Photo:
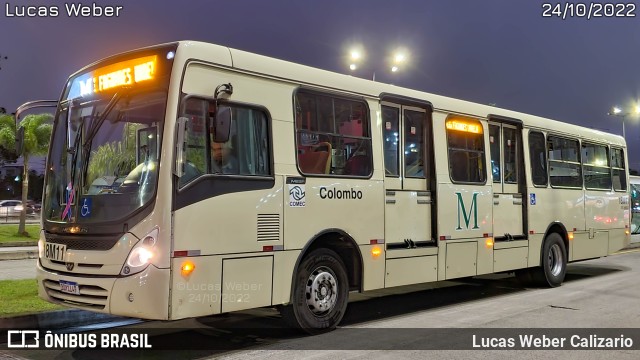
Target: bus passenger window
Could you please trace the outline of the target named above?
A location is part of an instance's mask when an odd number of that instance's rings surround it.
[[[485,184],[486,180],[486,174],[484,149],[483,132],[482,124],[478,120],[458,117],[449,117],[446,122],[446,127],[450,176],[453,182]]]
[[[305,175],[334,175],[357,176],[369,176],[372,171],[371,141],[368,111],[366,104],[362,101],[327,95],[301,91],[295,95],[296,123],[297,164],[301,173]]]
[[[547,186],[548,179],[547,178],[547,167],[545,139],[543,134],[540,132],[532,132],[529,133],[529,146],[532,180],[534,185],[539,186]]]
[[[626,175],[624,153],[622,149],[611,148],[611,152],[612,156],[611,162],[613,179],[613,186],[614,190],[619,191],[627,191]]]
[[[423,112],[408,110],[404,110],[404,143],[405,147],[404,151],[405,177],[423,178],[425,177],[424,168],[424,162],[423,158],[424,154],[424,133],[423,128],[426,121],[426,114]]]
[[[590,189],[610,190],[612,186],[611,170],[609,164],[609,154],[607,146],[603,145],[590,144],[586,142],[582,142],[582,158],[585,188]]]
[[[579,144],[578,140],[563,138],[555,136],[549,136],[547,139],[547,147],[549,167],[550,182],[552,186],[582,188],[582,176],[580,158]]]
[[[385,173],[386,175],[397,176],[399,175],[399,157],[398,151],[400,139],[399,138],[399,123],[400,109],[398,108],[387,106],[382,106],[383,138]]]
[[[489,137],[490,147],[491,167],[492,179],[494,183],[501,183],[501,169],[500,140],[500,126],[494,125],[489,125]]]

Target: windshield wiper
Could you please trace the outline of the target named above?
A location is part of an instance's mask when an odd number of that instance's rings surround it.
[[[104,110],[96,120],[92,122],[87,134],[87,136],[83,145],[83,148],[87,148],[88,145],[90,145],[92,140],[95,136],[100,128],[102,124],[109,114],[117,102],[122,96],[122,92],[116,92],[113,96],[109,102],[106,106]]]
[[[67,152],[72,152],[71,167],[71,177],[70,181],[71,185],[71,189],[68,191],[72,191],[74,186],[73,185],[75,181],[77,157],[80,149],[81,138],[84,126],[84,120],[81,118],[76,135],[74,142],[73,147],[68,149]]]

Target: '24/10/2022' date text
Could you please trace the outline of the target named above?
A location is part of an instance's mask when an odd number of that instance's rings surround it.
[[[593,2],[587,3],[560,2],[556,3],[542,3],[542,17],[554,17],[563,19],[578,18],[582,18],[588,20],[602,18],[636,18],[636,4],[631,2],[627,3],[603,3]]]

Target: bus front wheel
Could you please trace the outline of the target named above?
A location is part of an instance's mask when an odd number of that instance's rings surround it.
[[[311,334],[321,333],[334,329],[343,317],[347,304],[349,286],[344,264],[340,258],[334,251],[327,249],[317,249],[304,258],[298,267],[298,271],[295,277],[291,304],[280,309],[283,318],[290,325]]]

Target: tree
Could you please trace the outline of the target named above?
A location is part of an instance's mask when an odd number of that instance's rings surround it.
[[[5,161],[15,162],[16,158],[15,151],[15,135],[16,131],[14,118],[10,115],[0,113],[0,162],[4,163]]]
[[[19,234],[27,236],[25,229],[26,215],[26,209],[29,179],[29,160],[31,156],[46,155],[52,131],[51,118],[53,117],[49,114],[40,114],[36,115],[29,115],[24,118],[18,126],[24,128],[24,137],[22,153],[23,161],[24,165],[22,189],[22,197],[23,209],[20,216]],[[12,116],[0,116],[0,145],[8,149],[15,148],[16,138],[16,126]]]
[[[86,183],[89,187],[94,180],[101,176],[109,176],[112,174],[117,178],[128,174],[136,165],[136,141],[137,129],[142,126],[139,124],[134,124],[126,123],[123,129],[122,140],[103,144],[91,153],[91,162],[89,163]]]

